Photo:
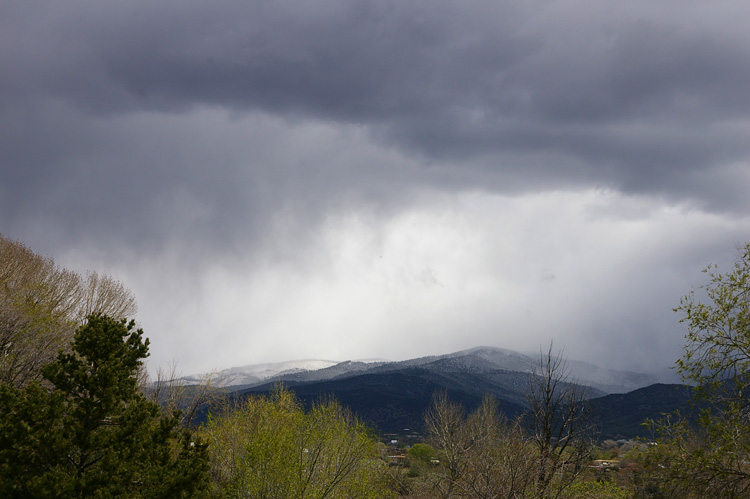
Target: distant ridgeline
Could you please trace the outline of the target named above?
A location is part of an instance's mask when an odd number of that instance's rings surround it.
[[[477,407],[487,393],[497,398],[499,408],[509,419],[523,414],[526,408],[528,388],[539,361],[530,356],[499,348],[480,347],[447,355],[420,358],[398,362],[361,362],[303,361],[234,368],[219,372],[214,379],[226,385],[233,398],[270,392],[280,381],[307,405],[326,397],[333,397],[349,408],[362,420],[382,433],[402,433],[404,429],[421,429],[424,413],[436,392],[446,391],[451,400],[460,403],[469,411]],[[577,361],[568,361],[566,365],[570,380],[575,380],[590,398],[591,420],[598,426],[598,436],[602,438],[630,438],[636,436],[650,437],[649,430],[641,424],[647,418],[658,418],[677,409],[687,410],[691,395],[690,389],[684,385],[659,384],[656,377],[644,374],[612,370]],[[197,423],[206,418],[205,408],[197,417]],[[197,378],[189,377],[182,380],[188,383]]]

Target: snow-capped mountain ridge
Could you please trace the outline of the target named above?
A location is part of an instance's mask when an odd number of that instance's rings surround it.
[[[505,371],[529,374],[535,372],[539,366],[539,357],[495,347],[477,347],[444,355],[429,356],[394,362],[379,360],[357,361],[306,360],[252,365],[230,368],[218,372],[211,378],[215,384],[228,387],[252,387],[278,380],[293,383],[301,383],[345,378],[366,373],[384,373],[409,368],[425,369],[436,372],[488,372]],[[614,370],[575,360],[564,360],[567,381],[593,387],[605,393],[622,393],[667,380],[655,375]],[[201,376],[188,376],[181,379],[191,385],[200,381]]]
[[[252,385],[264,382],[284,376],[323,369],[337,365],[338,361],[315,359],[304,359],[302,360],[257,364],[229,368],[217,372],[211,375],[211,381],[219,386]],[[197,383],[204,378],[207,374],[196,374],[180,378],[187,383]]]

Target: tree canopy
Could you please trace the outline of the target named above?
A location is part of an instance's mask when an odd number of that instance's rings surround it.
[[[203,433],[210,444],[215,492],[217,497],[242,497],[286,499],[386,498],[394,495],[388,490],[385,476],[385,463],[377,457],[375,443],[364,426],[337,402],[330,400],[317,403],[307,413],[292,392],[279,388],[269,396],[251,397],[232,408],[224,415],[210,420]]]
[[[650,457],[656,468],[663,470],[660,479],[663,489],[681,497],[747,497],[750,492],[750,399],[747,394],[750,387],[750,243],[741,249],[732,269],[725,273],[720,273],[715,265],[704,269],[709,279],[706,285],[684,296],[675,311],[681,314],[681,322],[687,325],[686,343],[683,357],[677,361],[677,368],[685,382],[696,385],[696,394],[703,407],[698,427],[694,428],[678,415],[655,425],[662,435],[662,445],[653,449]]]
[[[137,308],[134,296],[122,283],[105,274],[90,272],[85,275],[58,266],[52,258],[39,255],[21,243],[0,235],[0,381],[22,387],[30,381],[42,379],[41,368],[54,360],[59,350],[69,348],[76,328],[82,324],[90,314],[101,313],[118,319],[135,315]]]
[[[56,360],[43,368],[43,377],[50,387],[34,381],[22,389],[6,384],[0,385],[0,497],[107,497],[150,498],[197,497],[207,484],[208,458],[206,447],[179,424],[177,415],[163,416],[158,405],[147,400],[138,388],[137,374],[148,351],[148,341],[134,323],[97,314],[89,317],[87,322],[76,331],[70,353],[60,352]]]

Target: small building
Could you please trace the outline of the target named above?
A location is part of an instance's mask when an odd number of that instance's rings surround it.
[[[592,461],[590,467],[602,470],[619,469],[620,465],[618,460],[605,460],[601,459]]]

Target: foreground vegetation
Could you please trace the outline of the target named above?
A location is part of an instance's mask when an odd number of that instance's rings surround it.
[[[142,330],[134,330],[134,323],[93,314],[74,336],[71,353],[60,353],[57,359],[42,369],[43,383],[34,380],[22,389],[6,384],[0,386],[0,496],[12,498],[49,497],[197,497],[205,487],[208,466],[206,446],[181,427],[175,415],[163,414],[158,405],[146,399],[138,387],[137,373],[147,353],[147,342],[142,339]]]
[[[0,234],[0,375],[0,383],[21,387],[32,381],[42,380],[42,367],[55,360],[59,351],[69,349],[76,329],[86,321],[86,317],[93,313],[100,313],[119,318],[131,317],[135,315],[137,308],[134,296],[125,286],[108,275],[92,272],[82,275],[56,265],[53,259],[36,254],[22,243],[6,238]]]
[[[750,493],[750,309],[750,244],[743,249],[734,268],[724,275],[710,268],[708,285],[685,296],[677,310],[688,329],[685,353],[676,365],[686,381],[696,385],[705,408],[696,427],[675,414],[648,423],[658,438],[654,442],[606,441],[594,446],[595,429],[588,424],[586,400],[573,383],[567,383],[564,362],[550,350],[542,357],[534,384],[529,387],[528,413],[515,421],[504,418],[490,396],[471,414],[439,392],[425,416],[423,441],[404,446],[382,444],[362,422],[334,400],[323,400],[306,409],[292,393],[279,386],[272,394],[215,404],[207,424],[195,429],[188,424],[198,406],[218,401],[208,386],[187,391],[165,379],[144,383],[142,363],[148,354],[148,341],[132,321],[124,319],[136,309],[130,292],[111,278],[90,273],[86,278],[57,267],[53,262],[0,235],[0,497],[184,497],[321,498],[607,498],[748,497]]]
[[[216,497],[299,498],[385,498],[393,495],[388,488],[386,463],[377,452],[376,442],[365,427],[334,400],[319,402],[306,413],[292,393],[280,387],[269,397],[254,397],[225,410],[221,417],[212,417],[200,433],[211,445],[212,495]]]

